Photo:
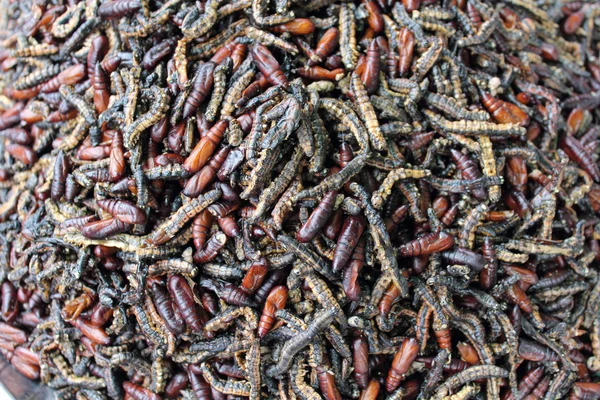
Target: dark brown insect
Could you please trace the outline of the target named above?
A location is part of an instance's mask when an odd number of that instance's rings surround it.
[[[148,389],[131,382],[127,381],[123,383],[123,388],[127,394],[134,400],[160,400],[161,397],[157,394],[153,392]],[[123,0],[116,0],[108,3],[112,3],[120,1],[125,1]]]
[[[208,62],[203,64],[199,67],[192,84],[191,90],[184,105],[183,114],[183,118],[186,119],[193,115],[209,94],[213,84],[214,70],[216,66],[213,62]]]
[[[116,218],[109,218],[98,221],[90,222],[84,225],[81,229],[81,234],[86,237],[92,239],[103,239],[110,236],[120,233],[126,232],[131,229],[132,225],[127,223],[123,222]]]
[[[575,137],[566,135],[559,143],[561,149],[563,149],[571,159],[581,166],[590,176],[595,182],[600,182],[600,169],[596,163],[588,152]]]
[[[436,252],[440,252],[448,249],[454,245],[454,238],[450,235],[442,231],[441,232],[437,232],[426,234],[412,241],[400,246],[399,249],[400,254],[404,257],[430,254]]]
[[[353,375],[360,389],[364,389],[368,386],[369,378],[369,369],[368,344],[365,338],[358,336],[353,341],[353,362],[354,368]]]
[[[310,216],[300,229],[296,235],[297,240],[304,243],[311,241],[323,228],[331,215],[337,193],[336,191],[330,191],[325,194],[319,204],[313,211]]]
[[[274,85],[279,85],[286,89],[289,87],[289,83],[279,64],[270,51],[264,46],[261,44],[255,43],[250,50],[251,56],[261,73]]]
[[[348,262],[354,250],[360,239],[366,223],[365,219],[360,216],[348,216],[345,220],[338,238],[333,258],[332,264],[333,272],[340,272]]]
[[[184,332],[186,325],[176,310],[167,290],[160,284],[154,281],[151,286],[152,294],[155,306],[158,312],[164,321],[166,326],[174,335],[178,335]]]
[[[92,77],[94,92],[94,104],[97,112],[100,113],[104,112],[108,107],[110,96],[108,89],[108,82],[104,71],[100,63],[96,63]]]
[[[1,297],[0,316],[5,322],[10,323],[17,317],[18,311],[17,295],[17,291],[13,284],[9,281],[5,281],[1,287]]]
[[[142,2],[135,0],[113,0],[104,3],[98,7],[97,13],[99,17],[104,18],[119,18],[135,12],[142,7]]]
[[[177,309],[188,327],[195,332],[201,332],[204,320],[197,308],[192,290],[184,278],[178,275],[171,275],[168,279],[167,287]]]
[[[52,200],[57,201],[64,195],[65,191],[65,187],[67,176],[70,170],[69,161],[65,153],[61,150],[57,153],[57,157],[54,166],[54,171],[52,183],[51,188],[51,196]]]
[[[98,200],[97,205],[102,209],[110,214],[118,220],[128,224],[143,224],[146,220],[146,215],[136,206],[125,200],[120,200],[106,199],[104,200]]]
[[[72,85],[77,83],[82,80],[85,76],[86,72],[86,67],[82,64],[76,64],[64,70],[55,77],[45,83],[41,86],[39,90],[43,93],[47,93],[57,91],[61,85]]]

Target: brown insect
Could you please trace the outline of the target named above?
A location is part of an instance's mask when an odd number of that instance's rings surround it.
[[[262,314],[260,318],[257,335],[262,338],[269,332],[275,322],[275,311],[278,310],[284,309],[287,301],[288,293],[288,289],[284,286],[275,286],[269,293],[266,299]]]
[[[107,212],[120,221],[129,224],[143,224],[146,220],[146,215],[138,207],[127,201],[121,200],[106,199],[104,200],[98,200],[97,205],[102,209]]]
[[[183,277],[176,275],[171,275],[168,279],[167,287],[175,305],[181,317],[192,331],[198,332],[202,331],[203,319],[197,308],[191,288]]]
[[[415,338],[406,338],[402,343],[401,347],[395,355],[391,367],[386,378],[386,389],[389,394],[398,388],[403,378],[403,376],[408,370],[418,355],[419,345]]]
[[[198,172],[206,163],[217,147],[220,143],[229,124],[227,120],[220,120],[211,128],[195,147],[185,161],[183,167],[187,172],[192,173]]]
[[[271,84],[281,86],[287,90],[289,83],[279,64],[268,49],[263,44],[255,43],[250,50],[250,53],[253,60],[261,72]]]

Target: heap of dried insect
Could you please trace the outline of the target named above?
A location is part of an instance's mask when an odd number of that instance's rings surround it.
[[[23,375],[56,389],[61,398],[154,400],[162,398],[401,399],[600,399],[600,287],[598,280],[600,253],[600,168],[597,161],[600,125],[599,5],[588,2],[458,0],[454,1],[211,0],[5,1],[0,1],[0,155],[0,351]]]

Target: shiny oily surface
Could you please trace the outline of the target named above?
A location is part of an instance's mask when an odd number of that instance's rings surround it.
[[[600,168],[598,164],[600,86],[598,6],[595,2],[448,0],[274,0],[146,0],[0,1],[0,353],[22,377],[50,389],[61,399],[365,399],[600,399],[600,242]]]

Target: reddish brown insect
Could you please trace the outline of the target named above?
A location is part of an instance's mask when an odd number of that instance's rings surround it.
[[[235,218],[231,216],[227,216],[223,217],[218,217],[217,222],[222,231],[228,236],[234,238],[239,238],[241,235],[241,231],[239,227]]]
[[[227,157],[231,148],[228,145],[222,148],[209,159],[207,164],[198,172],[187,181],[183,191],[185,195],[191,198],[196,197],[200,194],[207,188],[209,184],[213,182],[216,177],[218,170],[220,169]]]
[[[105,158],[109,156],[110,152],[110,146],[106,145],[101,145],[97,146],[82,146],[78,149],[77,154],[78,159],[87,161],[100,160]]]
[[[185,323],[175,309],[168,292],[162,285],[157,282],[153,282],[151,286],[154,304],[157,311],[164,321],[167,328],[175,335],[182,334],[185,330]]]
[[[300,229],[296,235],[296,239],[301,242],[306,243],[314,239],[321,230],[326,224],[332,212],[334,205],[337,192],[335,191],[328,191],[323,197],[319,204],[313,211],[308,219]]]
[[[518,386],[518,390],[521,398],[530,394],[542,378],[544,371],[542,366],[539,366],[532,369],[525,373]],[[514,395],[512,391],[508,391],[503,395],[502,400],[513,400],[515,399]]]
[[[199,400],[207,400],[212,399],[211,390],[211,385],[206,382],[202,375],[195,373],[194,369],[191,364],[188,370],[188,378],[195,396]]]
[[[526,360],[534,361],[539,362],[555,362],[559,360],[559,355],[553,351],[549,348],[538,343],[527,339],[521,338],[519,342],[518,352],[520,357]]]
[[[68,158],[64,152],[60,150],[57,155],[56,160],[54,166],[54,171],[53,178],[51,186],[51,196],[52,200],[57,201],[63,196],[65,192],[65,188],[66,180],[70,170]]]
[[[508,157],[506,165],[506,174],[507,180],[517,191],[521,192],[525,192],[527,185],[528,178],[527,167],[526,163],[524,158],[520,157]]]
[[[546,43],[542,43],[541,47],[540,45],[541,54],[544,59],[548,61],[558,61],[559,57],[559,53],[558,49],[554,44]]]
[[[322,62],[335,51],[339,44],[339,29],[332,27],[327,30],[319,40],[316,47],[314,51],[315,57],[308,60],[308,66],[313,66]]]
[[[421,1],[419,0],[402,0],[402,2],[407,12],[411,12],[419,9]]]
[[[229,124],[227,120],[220,120],[211,128],[195,147],[182,166],[187,172],[192,173],[198,172],[206,163],[211,155],[213,154],[216,148],[220,143]]]
[[[342,284],[344,292],[349,299],[353,301],[358,301],[360,298],[361,290],[358,281],[361,270],[365,264],[365,239],[361,238],[355,248],[350,261],[344,271]]]
[[[201,65],[196,73],[191,90],[185,103],[183,111],[183,118],[186,119],[192,116],[210,93],[214,82],[214,71],[216,64],[212,62],[208,62]]]
[[[76,64],[66,69],[50,80],[45,83],[39,88],[42,93],[47,93],[57,91],[61,85],[73,85],[79,82],[85,77],[86,73],[86,69],[84,64]]]
[[[436,337],[437,342],[440,349],[445,349],[450,350],[451,348],[452,337],[451,336],[450,328],[446,328],[442,329],[434,329],[434,333]]]
[[[137,11],[142,7],[142,3],[137,0],[114,0],[103,3],[99,6],[97,12],[99,17],[108,19],[115,18],[119,18],[133,13]],[[132,394],[128,392],[130,395]]]
[[[255,97],[259,94],[265,90],[271,85],[268,79],[263,74],[259,72],[256,76],[254,81],[249,85],[244,90],[240,99],[236,103],[236,107],[243,108],[249,100]]]
[[[327,224],[323,230],[323,234],[328,238],[332,240],[336,240],[339,234],[342,227],[344,213],[343,215],[343,209],[339,208],[335,210],[332,215]]]
[[[95,108],[98,113],[104,112],[108,107],[109,102],[110,98],[110,94],[108,88],[108,83],[106,75],[100,64],[101,63],[97,63],[94,69],[93,80],[92,78],[93,83],[94,93],[93,99]]]
[[[189,382],[188,374],[184,372],[176,372],[172,377],[167,384],[165,388],[165,395],[169,398],[177,398],[180,394],[181,390],[185,389],[188,386]]]
[[[471,365],[479,364],[479,358],[477,352],[474,347],[470,344],[462,342],[457,343],[457,348],[462,360]]]
[[[92,310],[92,315],[91,313],[90,321],[91,325],[97,327],[101,327],[105,325],[109,321],[113,314],[113,309],[109,307],[105,306],[100,303],[97,303]]]
[[[279,64],[267,47],[259,43],[255,43],[251,48],[250,53],[254,62],[263,75],[274,85],[279,85],[286,89],[289,87],[289,83]]]
[[[577,399],[595,399],[600,398],[600,383],[586,382],[574,382],[572,390],[572,396],[571,398],[575,397]]]
[[[533,271],[522,267],[511,265],[505,265],[504,268],[508,275],[518,274],[519,278],[518,285],[523,291],[527,291],[528,288],[535,284],[539,281],[537,274]]]
[[[430,254],[436,252],[440,252],[451,248],[454,244],[454,237],[445,232],[441,231],[442,232],[435,232],[424,235],[414,240],[404,244],[398,248],[399,252],[403,257],[407,257]]]
[[[254,293],[262,283],[268,271],[268,263],[266,258],[262,257],[255,261],[254,261],[244,277],[239,288],[248,294]]]
[[[161,400],[161,397],[157,394],[153,392],[148,389],[138,385],[129,381],[125,381],[127,382],[123,382],[123,388],[128,395],[134,400]],[[122,0],[117,0],[109,3],[113,3],[117,1],[124,1]]]
[[[121,221],[115,218],[109,218],[98,221],[90,222],[84,225],[81,229],[81,234],[86,237],[90,239],[103,239],[110,236],[120,233],[126,232],[131,229],[132,225]]]
[[[90,306],[96,301],[96,297],[94,293],[89,291],[87,291],[82,294],[66,302],[63,308],[62,313],[63,318],[67,321],[71,320],[80,316],[82,312]]]
[[[515,190],[508,190],[503,192],[503,197],[504,201],[507,206],[518,214],[520,218],[524,218],[532,212],[531,206],[527,200],[524,194]]]
[[[466,11],[467,15],[471,21],[474,27],[478,29],[482,25],[482,21],[481,16],[476,8],[472,3],[473,2],[467,2]]]
[[[272,27],[270,30],[276,33],[283,33],[287,32],[293,35],[301,36],[304,35],[308,35],[314,32],[315,28],[314,24],[310,19],[304,18],[297,18],[284,24]]]
[[[1,287],[1,300],[0,315],[5,322],[9,323],[13,321],[17,316],[18,312],[17,290],[11,282],[5,281]]]
[[[330,362],[325,352],[323,355],[323,360],[321,364],[317,366],[316,370],[317,374],[317,379],[319,383],[319,387],[323,396],[325,400],[343,400],[337,386],[335,379],[335,375],[329,372]]]
[[[575,137],[566,135],[559,141],[559,146],[569,157],[569,158],[579,164],[581,168],[585,170],[596,183],[600,182],[600,169],[591,155],[581,144]]]
[[[128,224],[144,224],[146,220],[146,216],[143,211],[133,204],[125,200],[107,199],[103,199],[96,202],[99,207],[110,214],[117,219]]]
[[[20,329],[14,327],[6,323],[0,322],[0,337],[6,341],[12,342],[16,344],[23,344],[27,341],[28,337],[27,333]],[[41,301],[41,299],[37,299]]]
[[[25,103],[19,102],[1,114],[0,119],[0,129],[6,129],[12,126],[17,124],[21,122],[20,114],[25,108]],[[14,98],[16,97],[6,94],[9,96]]]
[[[233,61],[233,65],[231,69],[234,73],[240,67],[246,58],[246,54],[248,54],[248,46],[244,43],[237,43],[233,48],[231,52],[231,61]],[[220,64],[223,62],[219,63]]]
[[[354,338],[352,345],[353,353],[353,366],[354,368],[353,375],[359,388],[366,389],[369,381],[369,367],[368,344],[365,338],[361,336]]]
[[[33,141],[31,136],[25,129],[21,128],[11,128],[0,131],[0,137],[5,138],[14,143],[24,145],[29,145]]]
[[[195,217],[192,226],[192,235],[195,248],[198,250],[203,248],[206,242],[210,228],[212,224],[213,218],[212,214],[206,209],[199,214]]]
[[[483,256],[486,260],[486,266],[481,270],[480,275],[480,283],[481,287],[485,290],[489,290],[494,287],[497,281],[497,275],[498,261],[496,255],[495,249],[491,238],[487,237],[484,237],[482,245],[481,250]]]
[[[125,172],[126,167],[123,146],[123,140],[122,135],[120,131],[114,131],[113,134],[111,144],[109,158],[110,156],[109,167],[109,176],[111,181],[115,182],[122,178]]]
[[[457,167],[460,171],[463,179],[468,180],[479,179],[482,175],[480,170],[476,163],[467,155],[461,152],[451,148],[451,156]],[[483,201],[483,200],[487,199],[487,192],[485,188],[477,188],[472,191],[473,196],[479,200]]]
[[[18,144],[7,144],[6,147],[6,151],[14,158],[18,160],[27,165],[31,165],[35,163],[38,159],[38,154],[29,147]]]
[[[296,69],[295,72],[300,76],[306,79],[315,80],[317,81],[322,80],[338,81],[343,77],[344,73],[344,69],[340,68],[333,70],[329,70],[325,68],[318,66],[311,67],[307,67]]]
[[[368,11],[369,15],[367,18],[367,22],[369,26],[373,31],[376,35],[384,31],[384,23],[382,14],[381,10],[377,4],[377,3],[371,0],[365,0],[364,2],[366,10]]]
[[[530,118],[526,113],[517,106],[509,102],[503,101],[491,96],[489,93],[483,92],[481,94],[482,102],[485,107],[490,113],[492,115],[493,119],[502,124],[507,124],[509,123],[518,124],[523,127],[529,125]]]
[[[586,16],[584,11],[581,11],[570,14],[567,18],[563,23],[562,28],[563,32],[570,35],[575,33],[581,26]]]
[[[17,356],[16,351],[20,347],[16,349],[14,354],[10,352],[4,353],[3,351],[3,356],[8,359],[13,366],[24,376],[30,379],[34,380],[39,379],[40,374],[40,370],[39,365],[33,364],[28,362],[21,357]]]
[[[110,338],[102,328],[94,326],[88,321],[83,319],[80,317],[69,321],[69,322],[78,329],[83,335],[87,337],[93,342],[97,344],[104,345],[109,345],[111,341]]]
[[[379,315],[383,317],[388,315],[394,303],[400,296],[401,292],[397,285],[391,284],[386,290],[383,295],[378,305]]]
[[[372,94],[376,92],[379,86],[380,65],[379,52],[380,49],[376,40],[372,40],[367,49],[367,55],[365,59],[365,63],[364,70],[361,76],[361,80],[365,86],[368,94]],[[366,4],[372,4],[376,6],[376,3],[370,1]]]
[[[365,227],[366,221],[363,216],[348,216],[345,220],[337,242],[332,263],[333,272],[338,272],[342,270],[350,258],[362,234]]]
[[[574,108],[569,115],[567,121],[567,130],[569,134],[574,134],[578,133],[584,121],[585,115],[585,110],[578,108]]]
[[[437,196],[432,203],[432,208],[437,218],[441,218],[448,210],[450,206],[450,204],[446,196]]]
[[[519,307],[524,313],[529,314],[533,311],[533,306],[531,300],[523,290],[516,285],[512,285],[504,294],[504,295],[510,302],[519,306]]]
[[[225,245],[227,240],[227,236],[221,232],[217,232],[208,240],[203,248],[199,249],[194,253],[193,257],[194,263],[205,263],[212,260],[217,256],[219,252]]]
[[[398,388],[403,378],[403,376],[408,370],[418,355],[419,347],[418,341],[412,337],[405,338],[400,348],[393,358],[392,364],[386,379],[386,389],[389,394]]]
[[[178,275],[171,275],[168,279],[168,290],[179,313],[189,328],[195,332],[200,332],[202,329],[203,323],[201,315],[197,309],[192,290],[184,278]]]
[[[400,44],[398,49],[399,53],[399,61],[398,63],[400,76],[405,76],[408,72],[410,68],[412,63],[415,41],[414,33],[405,27],[400,29],[400,38],[399,40]]]
[[[172,52],[177,43],[177,41],[173,38],[169,38],[162,41],[151,48],[145,53],[143,58],[142,63],[143,68],[149,71],[153,70],[160,62]]]
[[[278,310],[284,309],[287,301],[288,290],[286,286],[280,286],[275,286],[269,293],[266,299],[262,314],[259,321],[258,331],[258,336],[262,338],[269,332],[275,322],[275,312]]]
[[[371,379],[369,382],[368,386],[364,389],[360,396],[359,400],[376,400],[378,397],[380,390],[381,385],[377,379]]]
[[[231,284],[224,284],[222,285],[211,280],[205,279],[200,280],[200,286],[206,288],[215,292],[219,298],[228,303],[239,306],[247,306],[252,307],[256,306],[255,301],[251,298],[245,292],[240,289],[235,285]]]

